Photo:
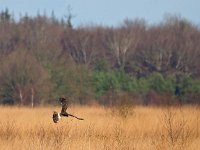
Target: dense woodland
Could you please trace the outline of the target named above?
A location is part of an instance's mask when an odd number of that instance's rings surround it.
[[[124,103],[148,105],[152,104],[181,103],[200,103],[200,27],[179,16],[169,16],[164,18],[163,21],[157,24],[149,25],[146,21],[141,19],[131,20],[127,19],[117,26],[89,25],[74,27],[72,23],[72,15],[69,14],[66,18],[60,20],[55,17],[54,13],[50,16],[37,14],[39,15],[32,17],[27,15],[21,16],[17,22],[7,9],[0,12],[0,103],[5,104],[31,105],[56,104],[56,99],[60,96],[68,96],[73,103],[84,104],[97,104],[112,105]]]

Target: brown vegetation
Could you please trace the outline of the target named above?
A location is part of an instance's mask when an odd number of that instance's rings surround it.
[[[82,115],[85,119],[83,122],[72,118],[63,118],[58,124],[54,124],[52,120],[52,110],[56,109],[59,110],[60,108],[54,108],[50,107],[42,108],[34,108],[34,109],[22,107],[1,107],[0,110],[1,115],[0,128],[0,141],[1,149],[8,150],[12,149],[19,150],[29,149],[40,150],[45,149],[49,150],[60,149],[78,150],[83,149],[98,149],[105,150],[109,149],[124,150],[154,150],[156,149],[161,150],[165,149],[166,150],[170,149],[177,150],[189,150],[200,149],[199,144],[200,140],[199,127],[200,121],[199,119],[200,111],[199,107],[192,106],[163,108],[147,107],[143,107],[127,108],[128,114],[125,116],[119,114],[124,112],[118,108],[112,109],[100,107],[76,107],[78,106],[69,108],[70,112]]]

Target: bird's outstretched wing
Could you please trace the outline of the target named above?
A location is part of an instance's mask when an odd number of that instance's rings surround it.
[[[58,113],[57,112],[53,112],[53,116],[52,119],[53,117],[53,122],[56,123],[59,121]]]
[[[59,98],[60,103],[61,101],[62,106],[61,113],[66,113],[66,111],[68,107],[68,100],[67,102],[66,98],[60,97],[62,98]]]
[[[79,117],[73,115],[66,112],[67,109],[69,104],[67,99],[62,97],[60,98],[59,99],[59,100],[61,103],[62,104],[61,115],[66,117],[70,116],[75,118],[79,120],[85,120],[83,118],[79,118]]]
[[[67,113],[69,114],[67,115],[75,118],[79,120],[85,120],[82,118],[80,118],[71,114]]]

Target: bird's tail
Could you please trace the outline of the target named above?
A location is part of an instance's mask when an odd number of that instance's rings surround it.
[[[85,120],[82,118],[80,118],[71,114],[69,114],[67,115],[75,118],[79,120]]]

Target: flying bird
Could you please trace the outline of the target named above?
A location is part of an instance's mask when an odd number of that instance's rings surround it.
[[[60,98],[59,99],[59,100],[62,106],[61,112],[60,113],[55,111],[53,113],[53,122],[56,123],[62,118],[60,117],[70,117],[68,116],[73,117],[79,120],[85,120],[82,118],[80,118],[71,114],[67,113],[66,111],[68,107],[68,100],[67,102],[66,98],[62,97]]]

